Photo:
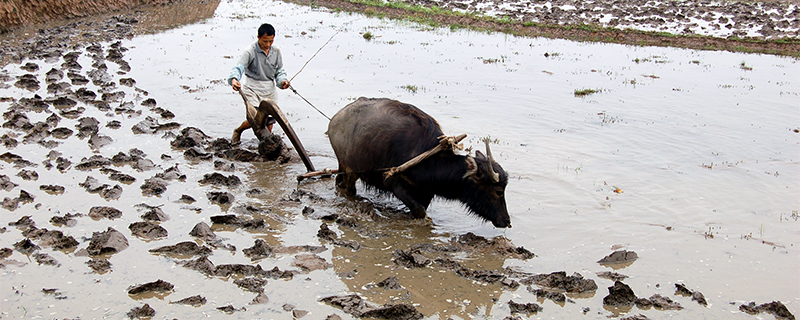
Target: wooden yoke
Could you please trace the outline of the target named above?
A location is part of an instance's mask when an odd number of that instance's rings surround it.
[[[452,150],[454,153],[456,149],[460,150],[464,147],[458,143],[466,137],[466,134],[462,134],[454,137],[452,136],[444,136],[439,137],[440,144],[433,148],[415,157],[403,164],[399,166],[391,168],[383,175],[385,180],[390,178],[394,175],[402,172],[412,167],[420,162],[437,153],[444,150]]]

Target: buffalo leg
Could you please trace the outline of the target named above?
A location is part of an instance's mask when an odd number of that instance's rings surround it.
[[[339,190],[349,197],[354,197],[356,194],[356,187],[355,185],[358,179],[357,175],[346,173],[340,167],[339,172],[336,177],[336,185]]]
[[[395,185],[392,189],[393,194],[408,207],[413,218],[418,219],[426,218],[426,207],[431,203],[432,196],[428,196],[412,191],[413,189],[411,186],[405,183],[401,183]]]

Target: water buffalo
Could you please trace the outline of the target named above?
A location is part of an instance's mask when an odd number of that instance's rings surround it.
[[[390,99],[361,98],[342,108],[331,120],[328,129],[328,135],[339,164],[336,186],[346,195],[353,197],[356,193],[355,183],[359,178],[369,187],[393,194],[407,206],[414,218],[425,218],[426,210],[434,196],[462,202],[470,212],[500,228],[511,227],[504,194],[509,177],[500,165],[493,161],[487,144],[487,156],[477,150],[475,157],[456,154],[450,151],[440,152],[405,171],[385,179],[384,174],[388,168],[399,166],[414,157],[439,145],[438,137],[444,135],[436,120],[415,106]]]

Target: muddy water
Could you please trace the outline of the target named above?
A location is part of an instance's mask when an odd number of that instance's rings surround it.
[[[403,206],[397,201],[359,190],[366,199],[347,200],[335,195],[331,179],[295,184],[294,176],[305,171],[302,163],[233,164],[245,186],[228,190],[194,183],[215,169],[210,161],[187,161],[160,135],[135,135],[128,129],[145,116],[106,115],[88,107],[101,122],[120,120],[121,130],[100,129],[116,141],[95,151],[83,140],[69,139],[57,148],[74,162],[96,153],[108,157],[136,146],[161,168],[146,172],[129,171],[138,181],[126,186],[121,199],[106,201],[77,187],[89,175],[102,179],[101,173],[72,170],[60,175],[38,167],[40,181],[17,180],[18,169],[3,163],[3,174],[37,197],[38,210],[31,203],[3,216],[3,225],[30,214],[41,229],[55,213],[87,213],[91,206],[111,205],[124,211],[121,219],[95,221],[85,216],[65,232],[87,245],[82,238],[112,226],[127,236],[131,247],[108,257],[113,271],[95,275],[75,253],[45,250],[61,263],[61,267],[43,266],[16,251],[11,257],[29,264],[3,268],[2,315],[9,318],[120,318],[132,308],[148,302],[161,318],[221,317],[223,313],[214,308],[230,305],[248,310],[233,312],[232,318],[292,319],[284,304],[311,312],[306,318],[321,319],[334,312],[347,319],[350,315],[316,300],[325,296],[356,293],[373,303],[410,303],[429,318],[504,318],[510,314],[508,301],[540,303],[544,309],[531,318],[592,318],[641,313],[651,318],[752,319],[737,309],[741,303],[781,301],[795,314],[800,308],[800,258],[796,248],[800,243],[800,166],[800,86],[794,76],[800,73],[796,60],[771,56],[595,44],[450,30],[271,2],[221,2],[213,18],[203,22],[123,42],[132,71],[127,73],[146,94],[122,87],[131,102],[153,97],[185,126],[196,126],[212,137],[227,137],[244,118],[240,97],[222,82],[243,48],[254,41],[256,25],[266,21],[278,26],[277,46],[282,50],[286,69],[292,77],[328,39],[332,39],[292,82],[295,89],[328,116],[359,96],[395,98],[416,105],[436,118],[447,134],[467,133],[467,147],[481,148],[480,138],[490,137],[495,158],[511,175],[506,195],[513,228],[501,231],[466,214],[459,204],[434,201],[426,221],[392,219]],[[245,203],[270,211],[259,215],[271,225],[265,230],[249,231],[213,225],[218,235],[237,248],[235,254],[218,248],[209,259],[215,264],[257,263],[265,269],[297,270],[289,253],[252,262],[240,251],[262,238],[270,245],[326,245],[321,255],[334,267],[295,276],[293,280],[268,280],[266,304],[248,305],[255,295],[233,285],[234,278],[209,277],[176,265],[179,258],[149,254],[146,250],[189,240],[191,227]],[[538,255],[524,261],[493,253],[471,252],[450,256],[469,268],[494,270],[513,265],[528,273],[576,272],[597,282],[598,292],[574,296],[564,305],[538,299],[523,286],[515,289],[469,280],[435,266],[407,270],[392,263],[394,250],[420,243],[446,244],[469,231],[487,237],[503,236]],[[281,91],[279,101],[318,168],[337,166],[326,136],[327,120],[290,91]],[[686,309],[678,311],[604,309],[602,301],[613,281],[596,277],[600,271],[614,271],[630,276],[625,281],[640,298],[658,294],[672,297]],[[134,204],[161,205],[171,219],[160,224],[170,232],[167,239],[146,242],[131,235],[127,226],[139,220]],[[358,241],[363,248],[356,251],[317,239],[321,216],[334,213],[357,219],[358,228],[328,223],[341,239]],[[140,197],[140,182],[177,163],[187,183],[172,182],[162,197]],[[175,284],[173,292],[156,296],[128,296],[127,287],[159,279]],[[628,267],[613,270],[595,262],[619,248],[637,252],[640,258]],[[11,151],[37,164],[50,151],[36,145],[21,145]],[[218,188],[236,195],[233,207],[209,204],[204,193]],[[708,308],[672,293],[677,282],[706,295]],[[209,302],[198,308],[168,303],[200,293]],[[67,193],[56,197],[38,191],[38,184],[66,185]],[[5,248],[22,239],[17,229],[10,227],[0,237]],[[387,290],[373,285],[395,275],[403,290]],[[4,96],[29,97],[31,93],[13,87],[2,90]],[[41,288],[58,288],[68,299],[42,293]],[[184,193],[199,201],[191,205],[175,202]],[[10,75],[25,74],[15,66],[7,66]],[[575,96],[582,89],[599,90],[594,94]],[[250,188],[262,189],[261,195],[245,195]],[[246,146],[255,138],[249,131],[243,137]],[[312,195],[291,195],[298,187]],[[302,215],[304,207],[315,209],[312,214]],[[2,195],[16,197],[17,188]]]

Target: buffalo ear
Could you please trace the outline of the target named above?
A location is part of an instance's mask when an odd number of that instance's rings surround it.
[[[466,159],[467,170],[466,171],[462,178],[464,179],[471,178],[475,178],[475,176],[478,171],[478,167],[477,163],[473,157],[471,156],[467,156]]]
[[[477,150],[476,151],[476,158],[479,159],[486,159],[486,157],[481,151]]]

